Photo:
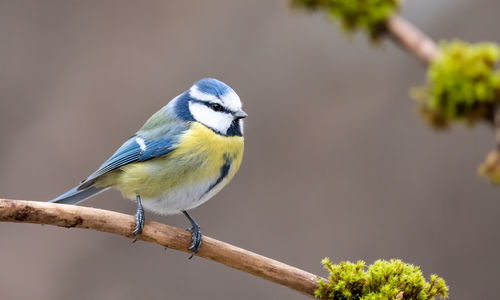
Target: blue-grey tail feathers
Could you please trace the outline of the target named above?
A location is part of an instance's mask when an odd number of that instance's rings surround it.
[[[107,189],[105,188],[99,188],[92,186],[79,190],[78,191],[78,186],[77,186],[63,194],[54,199],[50,200],[49,202],[65,204],[75,204],[85,200]]]

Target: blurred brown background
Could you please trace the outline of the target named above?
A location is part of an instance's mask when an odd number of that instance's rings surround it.
[[[434,132],[420,120],[407,90],[424,83],[425,70],[417,61],[387,41],[380,47],[371,47],[363,35],[347,38],[322,16],[289,10],[285,1],[46,1],[0,0],[0,197],[45,201],[69,189],[94,170],[157,109],[202,77],[213,76],[226,82],[238,92],[250,117],[246,124],[246,151],[242,168],[232,183],[210,202],[191,212],[206,234],[318,274],[324,274],[319,261],[327,255],[335,261],[361,259],[370,263],[379,258],[400,258],[420,266],[427,277],[434,272],[444,277],[451,288],[451,299],[495,298],[499,266],[500,190],[476,176],[476,168],[493,145],[492,130],[483,125],[470,129],[460,125],[445,133]],[[301,294],[198,257],[189,262],[186,254],[112,235],[83,230],[34,225],[1,223],[0,299],[304,299]],[[488,40],[499,42],[500,2],[493,0],[406,0],[403,14],[435,38],[460,38],[473,42]],[[82,204],[134,214],[136,205],[109,191]],[[188,224],[183,216],[160,217],[147,214],[148,218],[186,228]]]

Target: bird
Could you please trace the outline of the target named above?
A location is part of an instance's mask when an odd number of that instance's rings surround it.
[[[193,236],[189,247],[191,259],[201,247],[203,238],[200,227],[187,211],[199,206],[210,199],[229,183],[240,167],[244,153],[243,121],[248,115],[242,109],[242,102],[234,90],[223,82],[213,78],[205,78],[196,82],[187,90],[174,98],[158,111],[152,115],[136,133],[122,144],[98,169],[72,189],[48,202],[67,204],[76,204],[111,188],[118,189],[124,198],[135,201],[137,207],[135,215],[136,225],[133,231],[135,243],[143,230],[145,221],[145,210],[162,215],[184,214],[192,226],[187,229]]]

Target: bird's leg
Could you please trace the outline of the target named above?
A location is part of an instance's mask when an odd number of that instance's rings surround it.
[[[134,244],[137,241],[138,237],[142,232],[144,226],[145,218],[144,210],[142,206],[141,201],[140,195],[136,195],[137,206],[137,210],[135,216],[136,222],[136,226],[134,231],[132,232],[136,235],[133,241]]]
[[[200,226],[196,223],[186,211],[182,211],[182,213],[186,216],[190,223],[191,223],[192,227],[187,229],[188,231],[192,233],[192,242],[189,248],[187,249],[192,250],[191,256],[188,258],[190,259],[197,253],[201,246],[202,242],[202,235]]]

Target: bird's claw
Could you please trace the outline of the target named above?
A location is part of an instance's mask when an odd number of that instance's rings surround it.
[[[190,228],[185,229],[192,233],[192,241],[190,246],[188,249],[192,251],[190,257],[187,259],[190,259],[197,253],[200,248],[202,244],[202,236],[201,229],[199,225],[194,225]]]
[[[144,227],[145,218],[144,211],[141,205],[140,209],[138,209],[135,215],[136,222],[136,226],[133,232],[134,235],[135,233],[135,239],[134,237],[133,243],[135,243],[138,239],[139,235],[143,233],[142,232]]]
[[[142,234],[143,229],[144,225],[144,220],[140,221],[135,221],[141,223],[136,223],[136,226],[133,232],[134,235],[135,233],[135,239],[134,237],[133,243],[135,243],[138,239],[139,235]]]

